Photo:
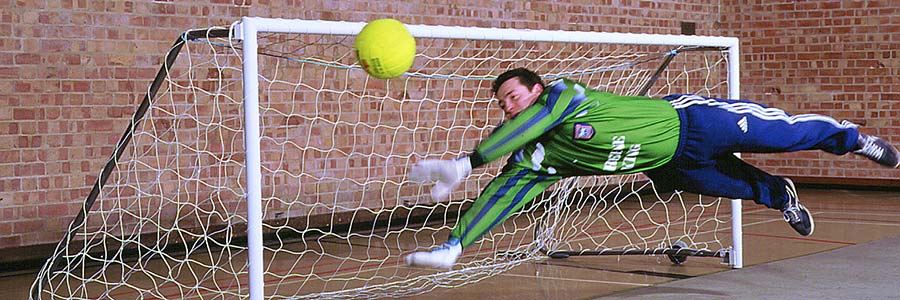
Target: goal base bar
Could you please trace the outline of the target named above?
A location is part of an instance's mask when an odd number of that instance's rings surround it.
[[[589,256],[612,255],[620,256],[623,255],[668,255],[671,257],[681,258],[681,262],[687,257],[718,257],[723,259],[723,264],[732,265],[731,247],[717,251],[702,250],[679,248],[638,249],[615,250],[611,249],[599,250],[561,251],[541,251],[551,258],[567,258],[573,256]]]

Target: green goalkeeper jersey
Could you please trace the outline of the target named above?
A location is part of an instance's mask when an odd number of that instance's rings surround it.
[[[680,122],[677,112],[668,101],[638,96],[624,96],[587,89],[580,83],[562,79],[550,83],[535,103],[512,119],[496,128],[492,134],[478,145],[472,155],[473,166],[478,166],[514,152],[509,163],[539,171],[562,176],[618,174],[640,172],[657,167],[671,160],[679,144]]]

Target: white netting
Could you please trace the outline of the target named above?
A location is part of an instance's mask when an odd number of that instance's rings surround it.
[[[642,175],[572,178],[559,183],[464,252],[460,266],[449,272],[404,267],[401,256],[443,243],[458,217],[501,168],[501,161],[479,169],[452,194],[450,203],[431,203],[426,187],[407,182],[406,169],[421,158],[451,158],[467,153],[501,121],[502,114],[490,96],[492,78],[511,67],[527,67],[550,79],[563,76],[584,83],[591,88],[625,94],[637,94],[669,52],[678,47],[419,38],[417,60],[407,76],[385,81],[369,77],[356,65],[351,36],[279,34],[261,34],[259,62],[265,271],[266,293],[270,299],[307,298],[375,298],[415,295],[441,287],[450,287],[476,282],[542,256],[541,250],[657,249],[683,240],[693,249],[721,250],[730,243],[720,233],[730,219],[721,199],[657,193]],[[204,38],[186,42],[160,91],[135,131],[134,137],[75,235],[50,261],[36,280],[34,295],[44,299],[247,298],[246,193],[242,106],[240,41],[223,38]],[[727,96],[727,63],[723,51],[685,51],[678,54],[648,94],[691,93],[722,97]]]

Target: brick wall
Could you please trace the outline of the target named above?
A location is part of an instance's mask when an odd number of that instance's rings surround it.
[[[834,4],[830,2],[770,5],[728,1],[710,4],[705,1],[600,1],[595,4],[506,1],[470,1],[444,5],[443,1],[426,1],[413,5],[398,1],[341,1],[219,0],[196,4],[191,1],[96,1],[78,0],[46,1],[0,0],[0,32],[8,33],[0,38],[0,143],[0,249],[58,242],[110,154],[176,35],[187,29],[229,24],[244,15],[291,18],[362,21],[389,16],[411,24],[453,25],[678,34],[682,21],[696,22],[699,35],[734,35],[742,38],[743,95],[796,112],[827,113],[878,129],[869,131],[900,142],[898,88],[898,16],[896,9],[877,7],[877,2]],[[839,159],[813,152],[782,156],[751,156],[752,161],[778,174],[896,178],[896,171],[885,171],[863,160]]]
[[[731,17],[725,19],[723,34],[739,37],[741,41],[741,87],[742,97],[777,106],[791,113],[815,113],[829,115],[838,120],[847,120],[861,125],[861,132],[880,136],[896,144],[900,143],[900,39],[900,5],[891,1],[732,1],[723,1],[722,11]],[[840,157],[816,151],[807,151],[793,154],[745,155],[747,160],[773,173],[784,175],[870,179],[875,178],[896,179],[900,174],[897,170],[882,168],[867,160],[851,155]]]

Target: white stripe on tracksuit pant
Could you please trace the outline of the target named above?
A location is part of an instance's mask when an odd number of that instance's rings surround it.
[[[671,95],[665,97],[678,111],[682,122],[679,147],[672,161],[656,169],[645,172],[661,189],[677,189],[700,194],[738,199],[751,199],[770,208],[780,209],[788,197],[785,188],[786,183],[783,178],[771,175],[735,157],[732,153],[774,153],[807,150],[820,150],[839,155],[848,153],[856,146],[859,133],[855,124],[848,122],[839,122],[827,116],[808,114],[792,116],[782,110],[743,100],[732,100],[709,98],[693,95]]]

